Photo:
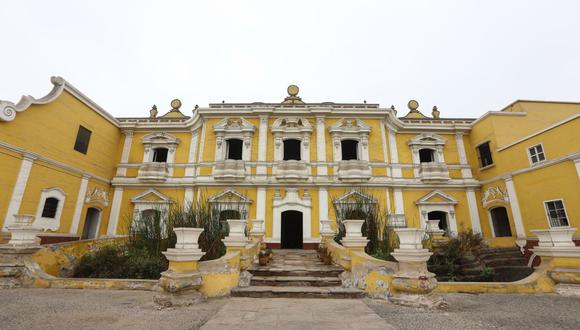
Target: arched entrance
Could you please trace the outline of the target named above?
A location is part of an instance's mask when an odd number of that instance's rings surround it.
[[[492,222],[494,237],[508,237],[512,236],[507,211],[505,207],[497,207],[490,210],[490,214]]]
[[[81,239],[93,239],[97,238],[98,234],[99,225],[101,214],[101,210],[97,208],[91,207],[87,209],[85,221],[82,234]]]
[[[303,213],[299,211],[289,210],[281,213],[281,248],[286,249],[303,249]]]

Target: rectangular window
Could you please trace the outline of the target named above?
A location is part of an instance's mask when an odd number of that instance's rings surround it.
[[[565,227],[569,226],[569,223],[564,205],[562,200],[555,200],[549,201],[544,202],[547,215],[551,227]]]
[[[528,148],[528,150],[529,158],[532,165],[543,162],[546,159],[545,154],[543,150],[543,145],[539,144]]]
[[[493,163],[492,154],[491,156],[490,142],[485,142],[477,147],[479,160],[480,162],[480,167],[483,168],[492,165]]]
[[[91,134],[91,131],[82,126],[79,126],[79,129],[77,134],[76,141],[73,149],[84,154],[88,153],[87,152]]]

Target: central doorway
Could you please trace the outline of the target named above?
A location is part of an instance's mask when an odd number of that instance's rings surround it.
[[[285,211],[281,213],[281,249],[303,249],[303,216],[302,212],[298,211],[291,210],[289,211]]]

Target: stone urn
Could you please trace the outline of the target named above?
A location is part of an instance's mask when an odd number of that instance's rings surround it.
[[[35,215],[19,214],[14,214],[14,223],[6,228],[11,234],[11,238],[8,244],[10,245],[25,246],[39,245],[40,239],[36,236],[41,230],[32,226],[35,219]]]
[[[538,236],[539,241],[538,246],[543,247],[574,247],[575,245],[572,238],[577,229],[578,228],[550,228],[552,229],[538,230],[529,230]]]
[[[365,238],[362,234],[362,226],[365,221],[363,220],[343,220],[343,225],[344,223],[346,233],[341,242],[342,245],[348,248],[364,249],[369,241],[369,240]]]
[[[35,219],[35,217],[34,215],[22,214],[14,214],[14,224],[18,226],[31,226]]]
[[[396,228],[395,231],[397,233],[400,242],[399,249],[404,250],[412,250],[423,249],[422,240],[426,230],[414,228]]]
[[[242,247],[246,245],[250,240],[246,237],[246,233],[247,219],[226,219],[229,227],[229,232],[228,236],[223,239],[224,244],[228,247]]]
[[[204,230],[203,228],[178,227],[177,227],[172,230],[175,232],[177,241],[175,247],[177,249],[198,249],[198,241],[201,234]]]

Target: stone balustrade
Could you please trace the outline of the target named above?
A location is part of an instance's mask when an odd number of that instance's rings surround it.
[[[371,171],[370,166],[368,161],[360,160],[345,160],[338,162],[338,177],[341,181],[346,182],[361,182],[368,181],[371,176]]]
[[[274,175],[278,181],[303,181],[309,179],[309,172],[307,163],[305,161],[291,160],[286,160],[277,162],[274,168]]]
[[[217,161],[214,166],[213,171],[213,176],[216,180],[229,181],[240,181],[245,179],[246,173],[246,168],[244,160],[240,160],[226,159],[228,160]]]
[[[427,182],[442,182],[450,180],[449,171],[447,166],[443,163],[431,162],[426,163],[421,163],[418,171],[419,177],[422,181]]]
[[[168,174],[167,163],[150,162],[148,163],[144,163],[139,167],[138,174],[137,178],[141,181],[146,182],[163,182],[167,180]]]

